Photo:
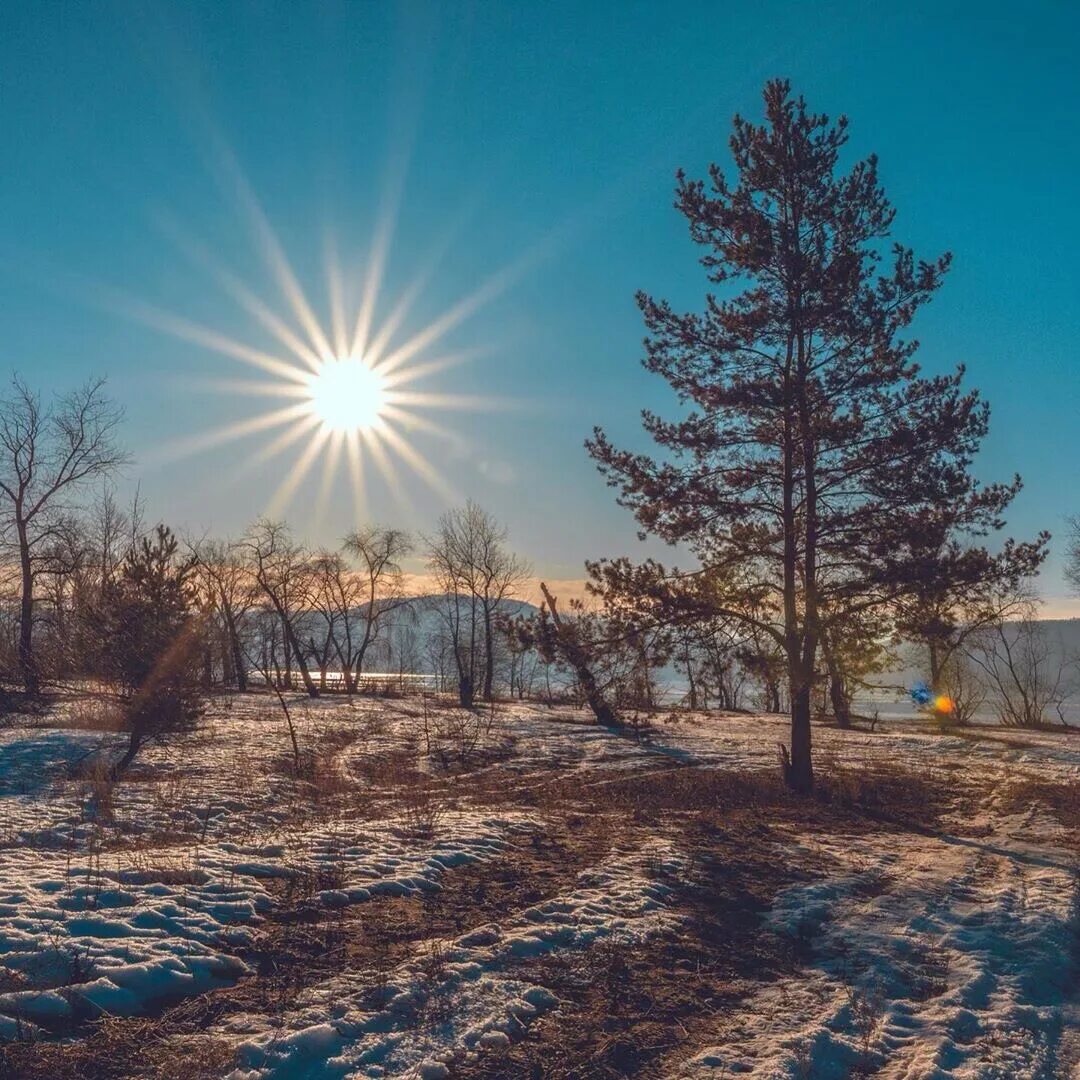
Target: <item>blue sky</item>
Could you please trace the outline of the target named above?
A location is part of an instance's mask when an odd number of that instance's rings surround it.
[[[237,191],[235,161],[322,323],[330,320],[324,264],[328,236],[358,290],[380,225],[394,220],[376,322],[442,248],[442,257],[399,330],[402,341],[480,289],[487,299],[428,352],[472,351],[474,359],[418,383],[426,391],[497,398],[501,406],[438,412],[451,437],[414,430],[408,439],[446,479],[440,493],[406,473],[395,490],[371,473],[367,515],[422,530],[453,497],[471,495],[508,522],[515,543],[547,577],[574,578],[586,557],[644,550],[581,448],[595,422],[623,441],[638,440],[637,410],[672,403],[665,387],[638,367],[642,331],[632,297],[642,287],[688,308],[699,305],[705,285],[671,195],[675,168],[702,175],[710,160],[724,161],[731,114],[758,115],[763,80],[786,74],[817,110],[850,116],[852,154],[879,153],[882,177],[898,210],[896,236],[926,255],[952,249],[956,269],[915,328],[931,371],[962,361],[993,406],[992,431],[976,469],[987,481],[1020,472],[1027,483],[1010,518],[1011,533],[1063,532],[1064,517],[1080,510],[1073,434],[1080,397],[1073,361],[1080,314],[1080,226],[1075,206],[1080,153],[1074,49],[1080,22],[1073,5],[798,3],[503,3],[420,5],[344,3],[6,4],[0,17],[0,185],[4,364],[48,392],[103,373],[127,411],[125,438],[138,459],[124,484],[139,482],[151,514],[192,531],[236,535],[258,513],[304,443],[234,479],[235,467],[273,437],[260,434],[175,461],[161,448],[278,404],[205,387],[208,379],[253,378],[246,366],[131,317],[134,304],[151,305],[253,347],[281,351],[266,332],[174,238],[199,241],[275,310],[288,314]],[[310,541],[332,543],[355,519],[345,471],[320,507],[313,482],[294,497],[287,514]],[[1056,559],[1043,576],[1047,597],[1065,595]]]

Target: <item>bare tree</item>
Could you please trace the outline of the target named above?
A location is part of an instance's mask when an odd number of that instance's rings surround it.
[[[475,698],[478,649],[480,594],[478,575],[481,548],[478,517],[471,503],[466,508],[449,511],[441,515],[435,535],[425,538],[429,568],[438,591],[437,609],[445,626],[457,677],[459,702],[462,707],[471,707]]]
[[[266,684],[274,693],[283,712],[290,740],[294,776],[299,776],[301,769],[301,751],[296,727],[286,699],[282,691],[279,674],[274,667],[274,649],[273,644],[279,624],[279,615],[271,608],[264,607],[253,612],[255,640],[245,638],[243,642],[244,653],[248,663],[261,674]]]
[[[495,620],[501,605],[505,600],[515,597],[532,573],[530,564],[505,547],[509,532],[497,520],[474,504],[468,503],[465,511],[472,520],[476,544],[477,563],[474,584],[478,591],[483,622],[485,667],[484,671],[483,698],[488,701],[492,700],[495,669]]]
[[[1034,603],[1030,603],[1023,609],[1021,618],[1011,621],[1002,618],[982,628],[972,642],[969,655],[981,672],[992,695],[1002,724],[1013,727],[1030,728],[1045,724],[1051,711],[1064,724],[1063,706],[1070,693],[1068,666],[1050,638],[1046,625],[1039,621]]]
[[[503,611],[497,618],[496,627],[504,642],[509,662],[509,696],[523,699],[531,694],[540,660],[535,644],[535,637],[532,617],[523,613],[511,614]]]
[[[67,507],[67,499],[82,484],[113,471],[129,460],[116,441],[116,432],[123,412],[104,395],[104,380],[95,380],[43,407],[41,398],[17,376],[12,379],[10,395],[0,402],[0,495],[3,499],[3,537],[16,545],[21,578],[18,659],[25,690],[31,695],[40,692],[40,672],[34,648],[34,586],[42,555],[57,536],[58,525]]]
[[[459,679],[459,694],[462,704],[471,704],[476,688],[479,646],[482,638],[483,658],[482,695],[486,701],[492,699],[496,658],[496,618],[504,601],[514,596],[531,573],[529,564],[508,550],[506,528],[474,502],[468,501],[464,507],[451,510],[441,517],[436,535],[426,538],[429,567],[443,595],[440,609],[452,640]]]
[[[390,614],[408,603],[404,590],[401,562],[414,548],[409,534],[397,529],[374,526],[368,526],[350,533],[344,540],[344,550],[355,558],[360,565],[352,576],[352,595],[355,601],[350,605],[344,603],[344,588],[338,587],[337,594],[345,610],[343,668],[350,690],[357,686],[369,648],[377,639]],[[359,619],[359,627],[354,630],[354,619]]]
[[[192,552],[197,560],[201,592],[218,616],[225,641],[224,670],[231,671],[238,691],[246,691],[248,683],[246,654],[242,640],[246,619],[255,602],[257,585],[243,549],[233,542],[206,540],[191,545]]]
[[[1065,559],[1065,578],[1075,595],[1080,595],[1080,515],[1069,518],[1069,531]]]
[[[309,612],[313,590],[312,562],[306,550],[293,541],[285,523],[260,520],[251,529],[244,543],[256,584],[279,618],[284,639],[286,679],[291,683],[291,662],[295,660],[306,691],[310,697],[318,697],[319,689],[311,677],[299,629],[302,619]]]
[[[951,704],[951,710],[941,715],[948,722],[963,725],[968,724],[974,720],[979,710],[986,702],[988,690],[987,682],[977,664],[962,649],[951,653],[941,671],[936,689],[946,696]]]

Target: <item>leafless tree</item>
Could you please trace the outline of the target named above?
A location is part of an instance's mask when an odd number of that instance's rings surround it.
[[[412,605],[405,611],[409,617],[398,622],[392,622],[389,629],[389,638],[394,650],[395,659],[392,664],[388,664],[388,668],[396,669],[399,677],[399,685],[403,691],[407,688],[406,676],[417,674],[420,664],[420,643],[415,622],[415,611]]]
[[[278,616],[284,639],[286,680],[291,683],[291,662],[295,660],[308,696],[318,697],[319,689],[312,678],[302,643],[302,621],[310,610],[314,588],[312,561],[303,546],[293,541],[287,526],[281,522],[259,520],[250,530],[243,544],[256,585]]]
[[[243,649],[246,662],[261,674],[266,684],[274,693],[283,712],[289,737],[294,775],[299,775],[301,768],[301,751],[296,726],[281,687],[280,672],[275,669],[274,642],[280,623],[280,616],[271,606],[254,610],[252,618],[255,632],[254,640],[246,637],[243,641]]]
[[[515,595],[531,572],[530,566],[506,548],[507,531],[496,519],[470,500],[464,507],[449,511],[442,516],[434,536],[426,538],[429,568],[442,595],[440,610],[452,641],[459,685],[459,700],[463,706],[471,705],[475,694],[481,640],[483,649],[483,697],[489,701],[493,695],[496,644],[495,623],[501,603]]]
[[[471,707],[475,698],[478,651],[480,595],[477,570],[480,559],[479,522],[470,505],[464,509],[455,509],[442,514],[435,535],[425,538],[429,569],[438,592],[437,609],[445,627],[457,676],[459,702],[462,707]]]
[[[1069,531],[1065,556],[1065,577],[1074,594],[1080,595],[1080,516],[1075,516],[1069,519]]]
[[[504,642],[509,662],[509,696],[521,699],[532,694],[533,688],[541,658],[536,648],[533,620],[531,616],[521,613],[502,613],[496,621],[497,629]]]
[[[1000,720],[1005,726],[1028,728],[1044,725],[1051,714],[1064,724],[1063,706],[1071,691],[1069,666],[1054,645],[1046,626],[1038,620],[1034,603],[1023,608],[1021,618],[1011,621],[1002,618],[982,628],[972,640],[969,654],[983,676],[998,710]]]
[[[349,606],[342,605],[349,614],[344,623],[343,669],[351,689],[356,688],[368,650],[377,639],[393,612],[403,608],[408,602],[404,589],[401,562],[413,549],[411,537],[401,530],[376,526],[368,526],[350,533],[344,540],[344,550],[354,558],[358,565],[352,576],[353,603]],[[353,627],[358,618],[359,626]]]
[[[470,502],[466,507],[466,513],[471,520],[471,528],[476,540],[477,563],[474,578],[474,585],[478,591],[483,622],[485,667],[484,671],[483,698],[488,701],[492,700],[496,662],[495,647],[495,622],[501,603],[516,596],[532,572],[531,566],[507,548],[508,531],[497,520]]]
[[[57,538],[57,531],[76,489],[90,480],[110,473],[129,460],[115,439],[122,412],[104,393],[104,380],[95,380],[47,405],[16,375],[7,397],[0,402],[0,495],[3,503],[2,535],[17,551],[21,582],[18,657],[24,687],[29,694],[39,693],[41,678],[34,647],[34,586],[43,555]]]
[[[230,670],[238,691],[246,691],[248,666],[243,640],[247,618],[256,600],[257,584],[243,548],[230,541],[203,540],[190,545],[197,560],[200,589],[207,602],[216,613],[223,633],[225,646],[223,666],[227,676]]]
[[[960,650],[951,653],[940,673],[939,683],[935,689],[949,698],[952,708],[945,718],[951,722],[965,726],[974,720],[979,710],[986,702],[988,693],[987,682],[980,668],[965,651]]]

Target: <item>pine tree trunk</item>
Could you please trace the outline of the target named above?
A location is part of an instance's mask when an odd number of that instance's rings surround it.
[[[851,728],[851,721],[850,702],[845,688],[842,674],[836,661],[835,655],[826,634],[822,640],[822,650],[828,674],[828,689],[831,708],[838,727],[846,730]]]
[[[142,736],[133,730],[129,736],[129,743],[122,757],[115,763],[110,771],[111,779],[116,780],[122,775],[135,759],[142,743]]]
[[[832,710],[839,728],[846,730],[852,728],[851,719],[850,704],[841,679],[838,675],[830,674],[829,681],[829,691]]]
[[[791,741],[790,762],[787,769],[786,781],[793,790],[805,794],[812,793],[814,783],[811,753],[811,688],[808,680],[803,680],[803,684],[796,689],[792,698],[791,723]]]
[[[939,687],[941,675],[941,665],[937,640],[931,639],[929,643],[930,685],[931,689],[936,691]]]

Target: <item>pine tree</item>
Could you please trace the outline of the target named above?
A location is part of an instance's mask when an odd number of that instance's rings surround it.
[[[988,427],[988,409],[976,392],[961,390],[963,367],[948,375],[923,376],[913,359],[918,342],[901,337],[919,308],[933,297],[949,267],[950,255],[923,262],[903,245],[888,243],[895,214],[878,180],[877,159],[871,156],[841,173],[838,160],[847,141],[847,122],[811,113],[785,80],[764,87],[765,125],[735,117],[730,144],[737,174],[732,184],[715,164],[707,185],[678,173],[676,206],[685,216],[715,293],[708,296],[703,314],[683,314],[641,292],[637,299],[648,330],[644,367],[666,379],[690,412],[674,422],[644,411],[644,427],[664,453],[659,458],[617,449],[598,428],[587,448],[645,530],[690,549],[701,563],[695,592],[709,597],[713,609],[770,636],[784,653],[791,710],[790,784],[801,791],[812,789],[811,695],[822,636],[833,622],[848,622],[861,611],[881,610],[913,587],[929,532],[971,536],[997,528],[1020,482],[980,487],[970,474],[971,459]]]
[[[200,678],[203,620],[196,606],[195,559],[179,557],[177,539],[167,527],[159,525],[152,537],[143,537],[130,551],[117,578],[103,591],[101,619],[101,667],[103,676],[115,687],[122,701],[129,745],[113,771],[117,775],[127,768],[145,743],[192,729],[203,708]]]

